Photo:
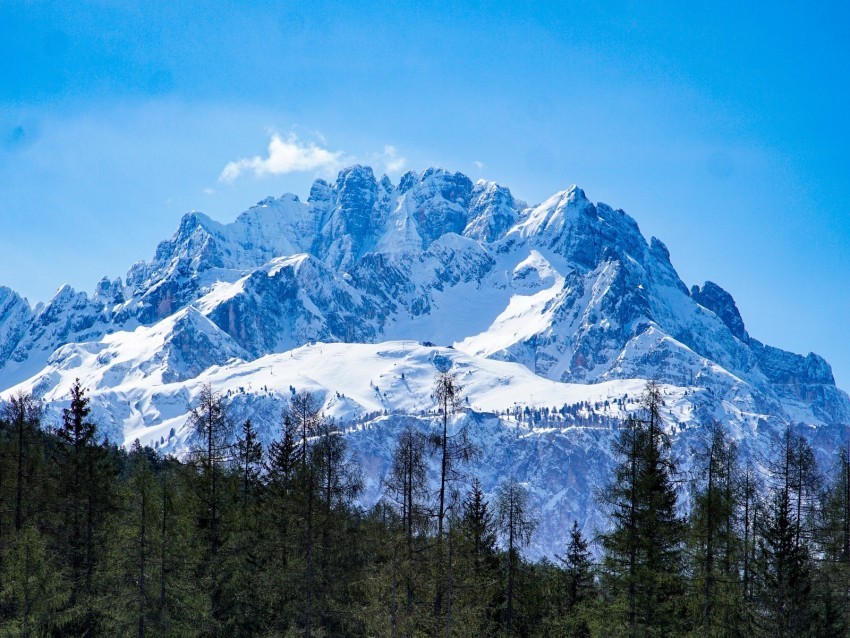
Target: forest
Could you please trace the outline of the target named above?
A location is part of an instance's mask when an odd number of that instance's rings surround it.
[[[688,476],[678,471],[659,411],[665,397],[653,383],[616,434],[614,471],[593,497],[610,524],[586,537],[580,520],[563,531],[563,549],[550,559],[530,560],[525,554],[539,519],[528,487],[508,476],[489,496],[464,467],[480,451],[464,430],[450,427],[464,409],[460,388],[450,371],[436,374],[433,396],[438,410],[426,429],[409,426],[401,432],[382,486],[384,498],[369,510],[358,504],[365,474],[352,459],[339,426],[322,414],[318,396],[294,390],[277,424],[262,424],[278,434],[267,446],[260,443],[257,424],[232,420],[224,397],[207,385],[190,412],[190,451],[178,459],[137,443],[126,449],[103,439],[92,417],[86,389],[76,382],[60,420],[49,423],[37,398],[20,392],[3,404],[0,425],[0,636],[209,637],[586,637],[825,637],[850,635],[850,450],[837,452],[831,467],[819,468],[808,441],[790,428],[778,434],[770,458],[746,459],[720,423],[705,426],[702,447],[694,451]]]

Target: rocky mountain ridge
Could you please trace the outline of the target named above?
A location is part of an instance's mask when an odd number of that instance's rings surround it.
[[[819,442],[825,460],[850,423],[850,398],[835,386],[830,367],[818,354],[798,355],[767,346],[750,335],[731,295],[712,281],[690,288],[681,281],[661,240],[644,238],[635,220],[622,210],[590,201],[580,188],[571,187],[532,207],[517,199],[503,186],[439,169],[405,173],[397,185],[359,165],[342,170],[334,183],[316,180],[305,203],[293,195],[265,199],[224,225],[200,213],[185,214],[173,236],[159,245],[152,261],[133,264],[123,281],[103,279],[90,295],[63,286],[49,303],[32,307],[13,291],[0,287],[0,389],[30,389],[58,409],[75,376],[87,384],[111,438],[180,448],[182,424],[200,383],[217,379],[238,410],[250,407],[268,415],[267,438],[275,435],[276,416],[291,387],[311,386],[323,396],[327,412],[351,426],[353,447],[368,455],[363,440],[388,454],[388,446],[374,443],[382,428],[365,426],[367,416],[391,421],[412,412],[411,396],[427,403],[427,392],[399,387],[376,402],[352,389],[368,369],[335,380],[339,387],[281,374],[259,386],[238,381],[261,363],[273,370],[302,347],[313,348],[310,360],[316,366],[323,344],[389,344],[380,350],[406,378],[423,374],[433,356],[463,355],[473,369],[485,370],[493,360],[513,364],[504,381],[488,376],[496,386],[522,376],[526,395],[515,395],[514,404],[560,408],[557,387],[579,387],[589,397],[605,387],[614,401],[650,378],[663,384],[676,407],[665,416],[682,449],[693,443],[701,425],[712,419],[724,420],[746,446],[762,447],[789,423]],[[558,492],[552,464],[571,465],[575,438],[587,439],[575,425],[554,428],[547,436],[552,449],[523,444],[522,476],[551,476],[539,488],[549,503]],[[497,406],[481,404],[482,387],[468,393],[470,416],[485,414],[490,429],[518,425]],[[404,343],[452,346],[412,360],[397,354]],[[587,402],[586,420],[625,416],[599,401]],[[597,433],[583,455],[609,457],[610,434]],[[589,493],[571,511],[588,510]],[[358,368],[357,358],[348,357],[343,368]]]

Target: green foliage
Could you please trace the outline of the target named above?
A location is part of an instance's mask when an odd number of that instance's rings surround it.
[[[223,398],[207,387],[199,394],[190,424],[191,454],[181,461],[136,443],[128,452],[100,440],[84,388],[76,382],[57,430],[44,429],[38,400],[19,393],[0,409],[0,636],[43,637],[85,636],[184,637],[458,637],[587,638],[625,636],[787,637],[847,636],[850,616],[850,452],[841,454],[824,489],[808,443],[790,430],[779,439],[762,485],[752,467],[742,467],[734,443],[718,424],[706,428],[704,445],[694,451],[694,476],[682,477],[676,472],[658,407],[664,399],[658,387],[649,385],[643,410],[624,425],[616,446],[620,461],[601,501],[611,516],[611,529],[595,544],[584,537],[580,520],[564,531],[563,555],[531,562],[522,555],[533,535],[537,516],[525,487],[508,478],[490,498],[477,480],[458,471],[471,449],[462,437],[430,436],[414,419],[398,434],[394,456],[384,476],[384,499],[368,512],[355,503],[364,479],[337,427],[321,414],[316,396],[295,392],[282,416],[278,435],[264,447],[250,419],[234,431]]]
[[[61,562],[51,553],[44,537],[35,527],[28,525],[18,531],[11,545],[3,555],[3,575],[0,596],[5,613],[0,621],[0,636],[29,636],[33,637],[50,636],[52,632],[62,630],[66,619],[63,610],[67,609],[69,589],[64,571],[55,567]]]
[[[604,553],[602,583],[607,612],[601,623],[612,635],[641,636],[677,635],[683,633],[681,593],[685,590],[683,555],[684,526],[676,511],[677,498],[673,483],[675,468],[669,456],[669,441],[664,431],[660,415],[661,394],[657,385],[649,384],[644,400],[644,415],[629,419],[615,447],[620,459],[614,482],[608,486],[605,496],[614,527],[602,538]]]

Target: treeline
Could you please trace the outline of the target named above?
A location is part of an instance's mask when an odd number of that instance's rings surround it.
[[[449,418],[464,405],[453,376],[439,372],[433,394],[440,414],[434,429],[402,428],[382,488],[385,498],[369,511],[356,505],[366,475],[347,452],[345,439],[309,392],[293,392],[271,444],[263,446],[251,421],[233,424],[223,397],[204,387],[188,421],[193,430],[189,455],[180,461],[137,443],[127,450],[100,440],[83,387],[76,383],[60,424],[44,424],[38,401],[19,393],[3,406],[0,428],[0,636],[397,637],[439,636],[608,637],[720,636],[821,637],[850,635],[850,464],[847,451],[838,456],[830,481],[821,476],[807,441],[788,430],[758,469],[740,459],[734,442],[719,424],[706,429],[703,448],[694,451],[692,477],[677,471],[660,418],[661,391],[650,383],[638,410],[617,433],[615,471],[595,497],[612,524],[596,538],[585,539],[577,522],[563,532],[563,549],[554,559],[532,562],[523,557],[537,523],[526,486],[506,477],[490,499],[464,467],[480,451]]]

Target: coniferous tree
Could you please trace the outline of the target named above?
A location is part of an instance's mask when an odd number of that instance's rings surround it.
[[[48,539],[31,523],[25,523],[4,554],[2,578],[0,582],[0,604],[5,613],[0,618],[0,635],[12,637],[31,638],[54,635],[66,635],[63,614],[68,607],[70,590],[65,571],[61,567],[61,557],[51,550]]]
[[[817,547],[823,557],[815,576],[815,605],[818,610],[820,635],[829,636],[846,635],[850,630],[850,447],[838,450],[836,467],[832,481],[823,495],[817,528]]]
[[[772,462],[772,478],[774,484],[761,525],[758,552],[757,604],[766,633],[779,638],[808,636],[812,625],[812,585],[810,531],[803,517],[808,508],[803,503],[814,482],[811,451],[804,439],[794,435],[789,427],[782,436],[779,457]]]
[[[236,444],[234,460],[236,469],[238,469],[240,486],[239,491],[240,509],[243,515],[248,515],[249,504],[256,499],[259,488],[263,457],[263,446],[259,440],[258,435],[250,419],[247,419],[242,425]]]
[[[263,597],[272,628],[281,633],[288,631],[295,613],[295,570],[292,565],[300,554],[300,546],[294,537],[297,527],[295,519],[296,512],[295,501],[299,485],[298,474],[301,467],[301,448],[298,428],[287,408],[282,413],[282,423],[280,436],[268,445],[265,462],[266,478],[266,504],[261,517],[269,531],[264,556],[268,569],[261,574],[264,580]]]
[[[198,542],[197,516],[194,503],[197,467],[193,464],[183,464],[172,457],[165,457],[160,463],[156,486],[159,505],[155,554],[157,565],[157,581],[155,585],[155,610],[153,622],[157,635],[172,638],[188,638],[201,635],[207,628],[210,611],[210,598],[203,588],[209,582],[205,579],[198,579],[197,575],[206,564],[206,544]]]
[[[742,591],[747,610],[753,608],[754,590],[754,573],[756,560],[757,538],[758,529],[761,527],[759,515],[763,508],[760,496],[762,489],[761,481],[750,463],[744,470],[740,485],[741,491],[743,526],[742,569]]]
[[[97,426],[89,420],[91,409],[85,391],[78,378],[71,387],[70,406],[63,411],[63,420],[56,434],[60,442],[57,451],[57,469],[60,474],[59,483],[63,492],[63,507],[59,545],[59,551],[68,557],[70,582],[68,608],[63,615],[69,630],[93,637],[98,631],[98,598],[94,589],[95,571],[98,566],[98,557],[102,555],[103,537],[103,520],[110,507],[114,470],[110,456],[113,450],[106,444],[98,445],[96,438]]]
[[[445,631],[441,618],[445,613],[443,597],[446,583],[448,565],[445,553],[445,523],[449,505],[452,495],[452,483],[461,479],[460,467],[477,455],[478,449],[468,438],[466,429],[462,428],[454,434],[449,435],[449,422],[452,415],[460,411],[463,405],[462,389],[455,375],[448,369],[438,369],[435,378],[433,396],[440,414],[440,431],[433,435],[432,445],[439,458],[439,471],[436,510],[436,518],[437,526],[435,544],[434,620],[434,632]]]
[[[705,448],[696,452],[698,478],[693,491],[689,530],[689,555],[693,594],[694,626],[700,628],[696,633],[707,637],[744,635],[751,624],[747,611],[741,574],[744,556],[744,545],[739,533],[740,508],[738,496],[740,480],[736,447],[719,423],[715,422],[707,426]]]
[[[339,612],[347,603],[349,581],[354,570],[351,537],[351,515],[355,499],[362,488],[359,466],[350,459],[345,438],[332,420],[326,419],[321,422],[317,430],[317,439],[311,450],[311,464],[315,467],[317,495],[317,519],[320,530],[316,578],[318,599],[317,611],[325,630],[334,633],[342,632],[346,622],[345,615]]]
[[[440,459],[440,469],[437,508],[436,567],[434,610],[435,624],[442,613],[445,570],[443,551],[444,529],[446,510],[446,502],[448,483],[452,460],[449,441],[448,424],[450,416],[461,408],[461,390],[454,375],[448,370],[438,370],[435,378],[434,393],[434,398],[441,412],[441,431],[435,439],[435,443]]]
[[[426,437],[409,424],[398,438],[386,482],[387,495],[395,511],[395,516],[388,518],[391,530],[395,530],[391,558],[386,564],[392,591],[389,626],[394,634],[412,637],[417,626],[421,626],[421,619],[417,607],[422,597],[420,583],[424,558],[421,540],[427,531],[430,510],[428,502],[426,446]]]
[[[673,484],[674,467],[669,455],[669,442],[660,418],[661,394],[657,385],[649,383],[644,396],[642,418],[630,417],[614,448],[620,458],[614,481],[608,485],[602,495],[612,517],[612,530],[601,537],[604,556],[602,584],[607,602],[602,604],[605,611],[600,623],[612,634],[635,638],[641,636],[672,635],[681,630],[680,621],[681,614],[677,606],[683,586],[682,548],[684,527],[676,512],[676,494]]]
[[[590,629],[585,614],[585,606],[592,599],[594,594],[593,575],[591,557],[587,542],[582,534],[577,521],[574,522],[570,531],[566,554],[561,559],[563,564],[565,587],[565,636],[572,638],[587,638],[590,634]]]
[[[14,528],[16,532],[20,532],[27,517],[27,506],[32,506],[32,498],[28,503],[24,504],[24,493],[29,491],[29,482],[32,478],[31,457],[31,449],[41,424],[41,404],[30,394],[20,391],[10,397],[9,401],[3,409],[3,419],[7,425],[11,435],[14,457]]]
[[[499,620],[499,563],[497,545],[498,536],[495,517],[490,504],[486,499],[480,482],[475,477],[462,505],[460,519],[456,525],[457,542],[460,565],[455,594],[458,622],[455,623],[459,629],[468,628],[464,635],[490,636],[495,633]]]
[[[235,503],[231,501],[232,514],[229,523],[230,530],[224,547],[222,596],[225,616],[224,631],[234,638],[255,636],[262,628],[263,613],[259,590],[261,580],[258,576],[262,563],[260,548],[263,542],[260,514],[263,493],[261,480],[263,449],[251,420],[247,419],[240,427],[233,449],[230,471],[229,492],[235,496]]]
[[[315,459],[311,452],[311,441],[318,432],[323,421],[320,404],[316,396],[309,392],[301,391],[293,394],[285,413],[293,424],[299,437],[299,466],[292,496],[294,532],[296,534],[299,559],[304,562],[301,571],[301,577],[296,585],[300,601],[296,606],[298,621],[303,630],[305,638],[312,636],[316,613],[316,566],[315,545],[319,472]]]
[[[500,485],[497,494],[497,515],[498,527],[506,546],[505,569],[506,591],[506,604],[503,623],[506,631],[511,634],[514,622],[514,604],[516,593],[517,574],[521,563],[521,550],[529,544],[537,522],[531,515],[527,489],[513,478],[509,478]]]
[[[482,567],[487,560],[495,556],[496,550],[497,535],[494,525],[493,515],[487,502],[480,481],[474,478],[463,505],[462,522],[462,530],[469,543],[472,555],[476,558],[476,565]]]
[[[137,439],[132,446],[126,464],[126,475],[121,477],[121,488],[117,491],[123,505],[111,516],[107,554],[109,567],[98,586],[109,593],[110,603],[104,607],[104,629],[112,636],[137,636],[143,638],[152,634],[151,620],[155,612],[156,563],[153,550],[157,543],[158,493],[153,466],[159,459],[153,449],[142,447]]]
[[[223,622],[222,579],[220,549],[223,543],[221,521],[223,472],[232,455],[231,445],[232,425],[223,397],[208,384],[202,387],[195,406],[191,411],[187,425],[194,434],[190,454],[199,471],[196,493],[199,499],[199,529],[201,530],[206,557],[205,564],[205,577],[209,579],[209,607],[208,632],[211,637],[215,638],[220,634]]]

